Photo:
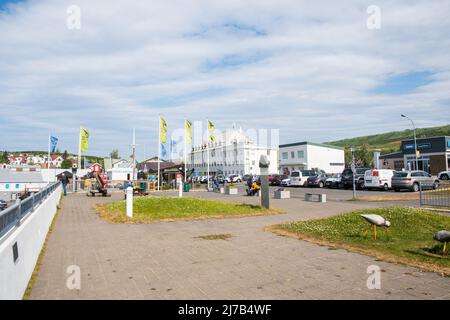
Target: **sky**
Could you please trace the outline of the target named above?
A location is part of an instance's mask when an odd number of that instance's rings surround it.
[[[410,128],[411,124],[399,115],[404,114],[415,120],[417,128],[450,124],[450,15],[450,1],[345,1],[257,0],[242,1],[230,0],[154,1],[58,0],[0,1],[0,150],[46,150],[49,133],[59,138],[59,149],[77,153],[79,126],[90,129],[90,154],[104,156],[117,147],[121,156],[127,157],[131,151],[132,128],[136,128],[138,159],[156,155],[158,143],[158,115],[166,117],[170,131],[182,127],[184,116],[196,122],[211,119],[219,130],[230,128],[234,122],[245,129],[280,129],[280,143],[304,141],[321,142]],[[367,21],[373,14],[366,9],[375,4],[380,10],[380,29],[368,28]],[[80,9],[80,28],[67,28],[68,19],[73,22],[73,11],[67,12],[72,4]]]

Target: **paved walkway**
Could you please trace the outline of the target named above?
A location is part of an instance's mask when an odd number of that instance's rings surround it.
[[[308,203],[295,199],[281,202],[273,201],[273,206],[286,208],[289,214],[232,219],[220,219],[136,225],[112,225],[101,220],[92,207],[97,203],[116,199],[122,194],[117,194],[110,198],[88,198],[84,195],[72,194],[63,199],[61,210],[52,233],[30,299],[381,299],[450,299],[450,280],[433,273],[425,273],[413,268],[381,262],[369,257],[340,250],[334,250],[298,240],[281,237],[263,230],[265,226],[283,222],[320,217],[336,214],[374,204],[339,202],[330,202],[326,204]],[[367,290],[367,267],[376,264],[382,269],[382,290]],[[66,288],[67,268],[72,264],[81,268],[81,290],[70,290]],[[228,240],[200,240],[196,236],[230,233],[233,237]],[[204,197],[221,197],[220,195],[200,194]],[[257,197],[244,199],[249,202],[258,201]],[[242,197],[229,198],[242,201]]]

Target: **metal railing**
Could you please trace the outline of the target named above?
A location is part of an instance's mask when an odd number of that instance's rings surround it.
[[[1,238],[12,229],[17,225],[21,223],[20,222],[26,215],[30,213],[55,191],[60,184],[60,182],[56,182],[51,184],[37,193],[32,193],[30,196],[23,200],[18,199],[16,203],[2,211],[0,211],[0,238]]]
[[[446,208],[450,208],[450,183],[441,181],[439,184],[428,184],[420,183],[420,206],[425,206]]]

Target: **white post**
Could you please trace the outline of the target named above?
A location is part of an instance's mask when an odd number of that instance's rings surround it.
[[[209,145],[211,137],[210,138],[209,126],[209,122],[207,118],[207,130],[208,134],[207,145],[207,189],[209,192],[210,186],[210,178],[209,180],[210,172],[210,156]]]
[[[126,213],[129,218],[132,218],[133,216],[133,189],[131,186],[127,188],[126,193]]]
[[[185,126],[184,135],[185,136],[184,139],[184,181],[186,184],[187,180],[187,176],[186,178],[187,170],[187,132],[186,123],[186,119],[183,121],[185,122],[184,125]]]
[[[182,198],[183,196],[183,182],[181,179],[179,182],[179,198]]]
[[[50,182],[50,164],[51,148],[51,134],[49,134],[48,141],[49,139],[48,144],[48,168],[47,166],[48,172],[48,182]]]
[[[159,117],[158,130],[158,177],[157,186],[157,190],[160,191],[160,166],[161,148],[161,117]]]

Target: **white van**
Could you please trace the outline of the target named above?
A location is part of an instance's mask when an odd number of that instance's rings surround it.
[[[377,189],[382,189],[386,191],[392,188],[392,178],[394,175],[395,170],[381,169],[375,169],[373,170],[368,170],[365,172],[364,183],[364,187],[368,189],[376,188]]]
[[[308,178],[308,177],[316,175],[318,172],[315,170],[304,170],[298,171],[300,170],[295,170],[293,171],[292,171],[289,178],[290,180],[289,182],[289,186],[304,186]]]

